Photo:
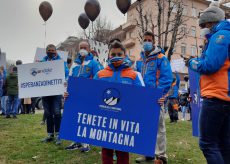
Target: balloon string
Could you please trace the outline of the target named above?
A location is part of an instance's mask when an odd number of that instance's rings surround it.
[[[90,39],[94,39],[93,36],[94,36],[94,32],[93,21],[92,22],[92,38]]]
[[[44,44],[44,48],[46,48],[46,21],[44,25],[45,27],[45,33]]]

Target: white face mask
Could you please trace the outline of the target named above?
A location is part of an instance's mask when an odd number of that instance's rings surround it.
[[[212,31],[208,28],[205,28],[201,29],[200,37],[203,38],[205,38],[207,34],[210,34],[211,32]]]
[[[86,57],[88,55],[88,51],[84,49],[81,49],[79,52],[79,53],[82,57]]]

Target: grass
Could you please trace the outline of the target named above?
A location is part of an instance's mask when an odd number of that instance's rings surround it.
[[[44,164],[48,163],[63,164],[101,164],[100,155],[100,147],[92,147],[92,149],[89,153],[83,154],[78,151],[67,151],[63,148],[71,143],[65,140],[61,146],[57,146],[53,143],[41,143],[41,139],[46,136],[46,126],[39,125],[42,118],[42,114],[37,114],[35,115],[22,115],[18,116],[18,119],[6,119],[0,116],[0,164],[27,164],[40,163]],[[169,159],[168,164],[206,164],[205,160],[198,146],[198,139],[191,136],[191,122],[186,121],[184,122],[179,122],[176,124],[168,124],[169,120],[166,120],[167,125],[167,152]],[[135,159],[139,155],[131,154],[130,163],[135,163]]]

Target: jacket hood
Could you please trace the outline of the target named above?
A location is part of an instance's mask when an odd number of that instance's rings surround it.
[[[213,32],[216,32],[220,30],[226,30],[230,31],[230,21],[225,21],[227,20],[223,21],[222,21],[215,26],[213,28]]]

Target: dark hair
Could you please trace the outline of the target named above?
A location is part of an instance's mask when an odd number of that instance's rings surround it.
[[[22,61],[21,60],[17,60],[16,63],[16,65],[21,65],[22,63]]]
[[[82,43],[87,43],[90,49],[91,47],[89,40],[84,39],[80,41],[79,44],[80,45]]]
[[[50,44],[46,47],[46,51],[47,51],[51,48],[54,48],[56,51],[56,46],[52,44]]]
[[[121,40],[117,38],[114,38],[110,40],[108,46],[109,48],[111,44],[116,41],[121,43]]]
[[[110,40],[109,43],[110,44],[114,42],[115,41],[121,42],[121,40],[117,38],[114,38]]]
[[[16,73],[17,71],[17,67],[13,67],[12,71]]]
[[[121,50],[125,52],[125,48],[122,44],[122,43],[115,40],[115,41],[110,44],[109,47],[109,51],[113,48],[118,48],[123,49]]]
[[[149,31],[145,31],[144,34],[144,36],[151,36],[153,39],[154,41],[154,34],[153,33]]]
[[[176,80],[176,78],[173,78],[173,84]]]
[[[71,58],[67,58],[67,64],[71,64],[72,63],[72,59]]]

